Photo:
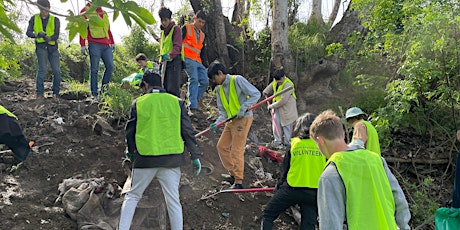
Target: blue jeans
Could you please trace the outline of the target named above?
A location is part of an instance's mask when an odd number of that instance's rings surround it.
[[[105,92],[107,88],[113,73],[114,69],[112,47],[95,43],[90,43],[88,47],[89,47],[90,62],[90,89],[93,96],[98,96],[98,74],[100,59],[103,61],[105,68],[104,74],[103,75],[101,89],[101,93]]]
[[[38,70],[36,76],[36,95],[44,95],[44,80],[46,76],[47,70],[47,66],[48,62],[50,63],[53,76],[53,83],[52,90],[54,95],[59,95],[60,89],[61,76],[60,63],[60,55],[59,50],[55,49],[49,53],[48,48],[36,47],[36,53],[38,64]]]
[[[200,63],[194,60],[185,57],[186,72],[188,76],[189,80],[188,91],[189,107],[193,109],[197,108],[199,100],[207,89],[209,82],[206,68]]]

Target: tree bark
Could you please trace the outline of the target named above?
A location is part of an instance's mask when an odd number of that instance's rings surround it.
[[[331,25],[333,24],[337,17],[337,16],[340,6],[342,0],[334,0],[333,8],[329,16],[328,21],[330,24]]]
[[[288,40],[288,2],[285,0],[275,0],[273,3],[273,11],[272,30],[271,34],[272,44],[272,54],[271,52],[272,60],[272,64],[273,70],[283,67],[287,73],[291,76],[295,78],[294,61],[291,53],[289,49]]]
[[[236,34],[240,35],[243,31],[243,27],[241,26],[242,20],[244,17],[244,2],[243,2],[240,0],[235,0],[235,2],[232,17],[231,21],[235,30]]]
[[[203,8],[201,4],[201,1],[199,0],[190,0],[190,3],[194,12],[195,13],[199,11],[199,10],[203,10]]]
[[[215,43],[217,49],[216,49],[218,53],[218,60],[228,68],[230,68],[231,62],[229,56],[227,45],[227,40],[224,20],[224,16],[222,12],[222,8],[221,1],[219,0],[211,0],[213,8],[214,9],[212,13],[215,20],[214,22],[215,30],[215,34],[216,38]]]
[[[318,19],[322,21],[323,21],[322,16],[321,10],[322,6],[322,0],[313,0],[312,3],[312,13],[310,17],[310,19]]]

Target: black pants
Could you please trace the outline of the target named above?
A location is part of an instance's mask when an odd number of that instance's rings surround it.
[[[164,79],[164,88],[167,92],[180,98],[180,82],[181,78],[182,62],[180,55],[178,55],[171,61],[167,61],[166,71]]]
[[[262,228],[264,230],[271,230],[273,227],[273,221],[282,213],[289,207],[297,204],[300,206],[301,218],[301,223],[300,230],[315,230],[315,226],[317,223],[318,210],[317,207],[317,189],[296,189],[292,188],[285,184],[283,184],[277,190],[267,205],[264,211],[263,217]]]
[[[14,164],[18,164],[26,159],[30,151],[29,142],[25,139],[24,135],[18,136],[12,136],[8,134],[4,134],[4,135],[0,137],[0,144],[4,144],[9,148],[12,150],[14,158]]]

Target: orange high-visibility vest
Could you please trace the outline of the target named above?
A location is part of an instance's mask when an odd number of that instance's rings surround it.
[[[194,26],[193,24],[187,24],[186,27],[186,35],[184,39],[183,40],[183,46],[184,56],[191,59],[201,63],[201,59],[200,55],[202,47],[203,47],[203,43],[205,36],[205,35],[200,29],[199,34],[199,41],[197,40],[195,31]]]

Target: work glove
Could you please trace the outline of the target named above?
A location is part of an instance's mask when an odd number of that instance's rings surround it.
[[[241,109],[238,111],[238,113],[236,117],[238,119],[244,118],[245,114],[245,110]]]
[[[269,110],[273,109],[273,104],[271,104],[267,107],[268,109]]]
[[[89,51],[87,46],[82,46],[81,49],[81,53],[86,56],[89,55]]]
[[[52,39],[48,36],[45,36],[44,38],[45,42],[48,42]]]
[[[36,38],[43,38],[47,35],[43,32],[39,32],[36,36]]]
[[[198,159],[193,159],[191,162],[192,169],[194,173],[193,175],[196,176],[198,176],[201,171],[201,163],[199,159],[197,158]]]
[[[112,51],[113,54],[116,50],[116,48],[114,44],[110,44],[109,46],[111,47]]]
[[[209,128],[211,131],[216,132],[218,128],[215,123],[212,123]]]
[[[167,61],[171,59],[170,58],[169,54],[165,54],[161,55],[162,62],[163,61]]]

